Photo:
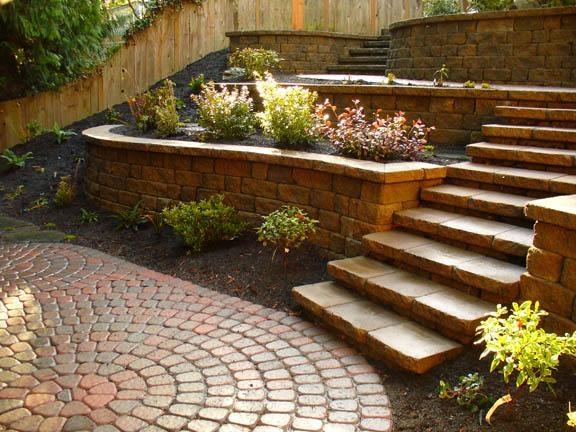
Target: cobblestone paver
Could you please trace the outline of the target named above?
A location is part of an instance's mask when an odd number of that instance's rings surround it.
[[[49,432],[60,431],[130,432],[185,431],[259,432],[290,431],[388,431],[392,428],[389,402],[379,377],[365,359],[326,332],[299,318],[205,289],[187,282],[148,270],[90,249],[64,244],[8,244],[0,247],[0,424],[8,430]]]

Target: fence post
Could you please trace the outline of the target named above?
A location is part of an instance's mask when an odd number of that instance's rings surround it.
[[[304,0],[292,0],[292,30],[298,31],[304,29]]]

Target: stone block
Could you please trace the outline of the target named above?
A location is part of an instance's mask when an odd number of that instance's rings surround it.
[[[527,270],[531,275],[553,282],[558,282],[561,276],[563,263],[564,258],[560,255],[535,247],[531,247],[528,252],[527,259]]]
[[[221,175],[208,173],[204,173],[202,176],[202,187],[213,190],[222,191],[225,189],[225,176]]]
[[[521,277],[520,288],[521,298],[534,301],[539,301],[542,308],[548,312],[552,312],[564,317],[572,317],[574,300],[576,296],[576,292],[568,289],[557,283],[546,281],[526,273]]]
[[[278,198],[283,201],[292,203],[308,205],[310,202],[310,189],[305,187],[293,185],[279,184],[278,187]]]
[[[277,194],[277,184],[273,182],[248,178],[243,178],[242,183],[242,193],[252,195],[257,197],[272,198],[276,198]]]
[[[192,167],[193,171],[194,171],[202,173],[210,173],[214,172],[214,160],[209,158],[200,157],[196,157],[192,159]]]
[[[144,166],[142,169],[142,178],[155,182],[171,183],[174,184],[175,182],[175,173],[173,169],[168,169],[155,167]]]
[[[534,246],[569,258],[576,258],[576,231],[568,230],[562,228],[558,226],[545,223],[538,221],[535,225],[535,229]]]
[[[329,173],[306,169],[295,168],[293,171],[293,178],[296,184],[300,186],[304,186],[311,189],[323,190],[330,191],[332,188],[332,175]]]
[[[242,161],[223,159],[217,159],[215,163],[215,172],[218,174],[240,177],[249,177],[251,174],[251,167],[250,163],[246,161]]]
[[[292,168],[283,166],[275,165],[270,165],[268,169],[268,180],[272,182],[289,184],[293,183]]]
[[[565,259],[562,271],[561,280],[561,284],[567,288],[576,291],[576,260],[572,259]]]
[[[362,180],[355,178],[335,175],[333,179],[333,191],[339,194],[341,194],[349,197],[358,198],[360,197],[362,188]]]
[[[333,210],[335,206],[335,193],[333,192],[318,190],[312,190],[310,194],[310,205],[320,209],[329,210]]]
[[[319,210],[318,214],[319,226],[329,231],[336,233],[340,233],[340,215],[334,212],[323,210]]]

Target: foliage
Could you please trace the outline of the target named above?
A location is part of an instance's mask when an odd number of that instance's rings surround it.
[[[476,87],[476,83],[473,81],[467,80],[463,85],[464,88],[470,88],[472,89]]]
[[[257,231],[258,239],[264,246],[273,245],[276,249],[281,249],[285,256],[293,249],[299,247],[301,243],[308,239],[311,234],[315,233],[318,221],[310,218],[302,209],[292,206],[284,206],[264,217],[264,221]]]
[[[444,85],[444,81],[448,79],[449,74],[449,70],[447,69],[445,64],[443,64],[441,68],[433,73],[433,80],[434,86],[441,87]]]
[[[567,414],[568,419],[567,424],[567,425],[571,427],[576,428],[576,412],[573,412],[571,406],[569,406],[569,410]]]
[[[415,160],[425,152],[432,150],[428,143],[428,136],[433,127],[428,127],[419,119],[410,124],[402,112],[398,112],[392,117],[381,118],[379,109],[374,115],[374,119],[368,120],[362,107],[357,100],[353,101],[354,106],[345,108],[344,112],[337,114],[337,107],[332,105],[327,99],[323,104],[317,105],[316,114],[320,124],[319,129],[330,141],[340,154],[359,159],[367,159],[377,161],[395,158],[406,160]],[[331,116],[335,116],[338,120],[335,124],[330,120]]]
[[[209,84],[203,86],[200,95],[192,95],[192,99],[198,105],[199,124],[207,129],[214,136],[220,138],[243,138],[253,133],[255,129],[256,119],[253,109],[253,100],[250,98],[248,88],[242,87],[240,91],[236,88],[230,91],[227,87],[223,87],[217,90],[214,83],[210,82]]]
[[[279,68],[281,59],[276,51],[259,48],[245,48],[241,50],[237,50],[229,56],[229,66],[233,68],[240,68],[244,69],[245,78],[255,79],[259,79],[267,73]]]
[[[191,90],[192,94],[196,95],[200,93],[205,82],[205,78],[204,74],[199,74],[198,76],[192,77],[188,84],[188,86]]]
[[[28,212],[36,210],[48,206],[49,203],[48,199],[44,197],[41,197],[37,199],[33,201],[32,201],[28,207],[23,210],[27,212]]]
[[[391,85],[395,84],[396,77],[394,73],[391,72],[387,74],[387,84],[389,85]]]
[[[257,81],[257,88],[263,104],[264,112],[257,114],[265,135],[271,137],[280,145],[291,147],[310,144],[315,141],[318,137],[314,112],[314,104],[317,98],[317,94],[298,86],[280,87],[269,73],[265,81]]]
[[[47,89],[53,89],[76,77],[101,62],[106,56],[105,40],[111,29],[101,0],[61,0],[57,1],[15,1],[1,8],[0,13],[0,56],[3,60],[0,65],[0,81],[5,83],[0,92],[5,97],[15,97],[26,91],[35,92]]]
[[[28,152],[22,155],[18,155],[11,150],[7,148],[0,156],[1,158],[5,160],[10,168],[24,168],[28,160],[33,159],[32,152]]]
[[[36,121],[32,121],[28,123],[25,125],[24,139],[26,142],[43,133],[43,128],[41,124]]]
[[[458,0],[423,0],[423,13],[425,17],[441,15],[457,14],[462,12],[462,9]]]
[[[490,89],[491,87],[492,86],[488,83],[484,82],[481,84],[481,88],[484,89]]]
[[[458,404],[473,413],[490,407],[494,401],[492,397],[484,393],[484,378],[478,373],[471,373],[467,375],[459,377],[458,384],[454,386],[440,379],[438,392],[439,398],[449,400],[455,399]]]
[[[140,226],[147,223],[147,219],[143,215],[140,207],[141,203],[139,201],[134,207],[122,210],[111,216],[116,222],[116,226],[117,230],[128,230],[138,231]]]
[[[174,229],[175,233],[183,238],[186,245],[194,252],[199,252],[208,244],[223,240],[233,240],[244,232],[246,225],[234,208],[225,204],[223,195],[214,195],[207,199],[199,201],[186,203],[180,203],[173,207],[164,209],[163,214],[165,222]]]
[[[18,185],[13,192],[6,192],[4,196],[4,199],[8,201],[13,201],[15,200],[24,194],[25,190],[26,190],[24,185]]]
[[[54,125],[52,129],[52,133],[54,134],[56,141],[56,143],[60,145],[61,144],[66,141],[73,136],[77,135],[76,132],[72,131],[68,131],[61,128],[58,124],[59,123],[54,123]]]
[[[74,200],[76,196],[76,186],[75,177],[71,176],[65,176],[61,178],[57,190],[54,197],[54,203],[58,208],[68,207]]]
[[[80,211],[80,222],[83,224],[90,224],[95,223],[99,221],[99,216],[96,212],[88,210],[81,208]]]
[[[144,217],[145,217],[148,222],[152,225],[154,232],[158,235],[160,235],[165,224],[165,221],[162,213],[150,212],[146,213]]]
[[[113,108],[109,108],[106,112],[106,121],[113,124],[117,124],[117,123],[126,125],[127,123],[124,119],[122,114],[118,111]]]
[[[158,137],[164,137],[175,134],[180,123],[179,115],[177,109],[177,99],[174,93],[174,83],[169,80],[165,80],[161,86],[155,89],[129,99],[128,102],[131,112],[139,129],[146,131],[154,129]]]
[[[509,8],[514,4],[514,0],[470,0],[470,10],[476,12],[511,9]]]
[[[542,317],[548,315],[546,311],[541,310],[537,301],[532,308],[532,301],[527,301],[519,305],[514,302],[510,315],[508,308],[499,306],[496,312],[492,313],[491,317],[482,322],[478,329],[478,334],[480,338],[477,343],[484,343],[486,346],[481,358],[492,355],[491,371],[499,369],[506,383],[515,377],[515,387],[528,386],[530,393],[537,389],[542,382],[549,386],[556,382],[552,375],[559,363],[559,359],[562,354],[576,355],[576,332],[572,335],[559,336],[553,333],[548,333],[538,326]]]

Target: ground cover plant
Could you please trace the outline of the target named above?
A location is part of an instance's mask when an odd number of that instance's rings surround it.
[[[148,91],[142,94],[129,99],[128,102],[132,114],[135,120],[137,127],[143,131],[153,130],[159,138],[174,135],[177,131],[180,123],[180,119],[177,108],[178,103],[174,91],[174,83],[169,80],[165,80],[161,86],[156,89]]]
[[[243,76],[249,79],[257,79],[262,77],[267,73],[271,72],[279,68],[282,59],[281,59],[276,51],[260,48],[246,48],[234,51],[229,58],[229,65],[233,68],[239,68],[243,70]]]

